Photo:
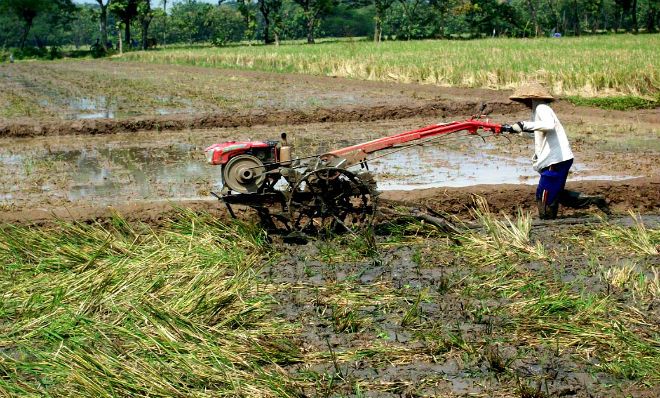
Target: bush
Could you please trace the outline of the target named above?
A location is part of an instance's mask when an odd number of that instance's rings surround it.
[[[8,62],[11,53],[10,51],[3,48],[1,49],[0,50],[0,63]]]
[[[63,57],[63,56],[62,52],[60,48],[56,46],[51,46],[48,51],[48,57],[50,60],[59,59]]]
[[[635,96],[600,97],[592,98],[587,98],[576,96],[571,96],[565,98],[573,104],[579,106],[590,106],[610,110],[621,110],[644,109],[651,109],[660,107],[660,94],[654,99],[648,99]]]
[[[95,43],[90,46],[90,51],[93,58],[99,58],[103,57],[107,55],[107,52],[100,43]]]

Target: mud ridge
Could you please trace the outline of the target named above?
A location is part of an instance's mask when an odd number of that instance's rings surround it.
[[[476,195],[486,198],[491,210],[497,212],[512,214],[519,208],[536,211],[535,192],[536,186],[530,185],[500,184],[502,185],[481,185],[459,188],[435,188],[410,191],[391,191],[383,193],[382,197],[387,201],[401,202],[411,205],[423,205],[436,210],[458,215],[467,215],[474,204],[474,199]],[[632,210],[643,213],[655,212],[660,209],[660,177],[654,176],[618,181],[568,181],[566,189],[578,191],[587,194],[604,196],[608,201],[612,211],[623,213],[628,210]],[[559,212],[568,215],[577,212],[561,208]]]
[[[357,107],[321,108],[309,111],[299,110],[266,110],[244,113],[223,113],[188,115],[175,115],[140,117],[125,119],[94,119],[52,122],[16,121],[0,122],[0,137],[25,137],[67,135],[94,135],[141,131],[155,131],[218,128],[248,127],[255,125],[292,125],[325,122],[365,122],[392,119],[404,119],[414,117],[444,117],[452,115],[467,115],[479,112],[482,102],[472,101],[434,101],[434,102],[418,106],[387,105],[371,107]],[[521,106],[512,102],[495,102],[487,102],[484,112],[502,113],[520,110]]]
[[[117,213],[129,221],[139,221],[157,225],[175,214],[182,208],[212,213],[221,218],[229,218],[225,208],[215,198],[208,199],[176,200],[166,200],[131,202],[103,206],[86,203],[72,203],[67,206],[48,206],[0,211],[0,223],[31,224],[48,224],[59,221],[76,221],[85,222],[108,219]],[[468,216],[470,210],[474,205],[474,195],[484,196],[489,204],[491,211],[513,214],[520,208],[531,211],[535,215],[534,186],[524,185],[502,184],[504,185],[481,185],[458,188],[436,188],[411,191],[385,191],[380,195],[381,206],[401,204],[412,206],[425,206],[434,210],[463,217]],[[657,213],[660,209],[660,176],[619,181],[591,181],[569,182],[566,188],[590,194],[600,194],[606,197],[614,213],[625,214],[629,209],[641,213]],[[573,211],[562,209],[560,217],[578,217],[592,213],[598,213],[596,209]],[[236,212],[240,218],[257,218],[253,211],[238,207]]]

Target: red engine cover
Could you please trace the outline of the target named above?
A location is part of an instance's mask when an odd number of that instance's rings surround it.
[[[253,148],[268,148],[270,144],[260,141],[244,141],[240,142],[231,141],[212,145],[205,149],[206,157],[209,164],[216,165],[222,165],[227,163],[234,156],[248,152]]]

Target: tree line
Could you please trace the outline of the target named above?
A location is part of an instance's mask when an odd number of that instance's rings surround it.
[[[73,4],[71,0],[0,0],[0,48],[38,48],[65,46],[83,47],[91,45],[92,49],[102,54],[108,51],[124,51],[147,48],[159,44],[184,44],[207,43],[220,46],[233,42],[258,40],[268,45],[287,39],[302,39],[313,44],[319,37],[341,37],[370,36],[374,41],[437,38],[469,38],[490,36],[532,37],[552,35],[576,35],[609,32],[656,32],[660,22],[660,0],[235,0],[210,3],[190,0],[96,0],[96,4]]]

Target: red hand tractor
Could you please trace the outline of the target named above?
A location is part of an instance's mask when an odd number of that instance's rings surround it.
[[[260,216],[263,226],[270,231],[279,231],[287,233],[301,233],[307,236],[316,236],[345,231],[352,231],[369,226],[376,209],[376,184],[368,169],[369,156],[375,152],[391,150],[378,158],[408,147],[422,144],[453,133],[466,132],[470,135],[477,135],[480,130],[495,135],[511,131],[509,126],[469,119],[464,121],[433,125],[312,156],[293,159],[286,135],[282,134],[281,141],[252,141],[219,143],[206,148],[206,158],[211,165],[221,165],[223,188],[220,194],[212,193],[226,205],[231,215],[236,217],[231,205],[238,204],[254,208]],[[358,170],[352,172],[348,169],[359,166]],[[276,189],[276,184],[283,186]],[[279,183],[282,179],[286,184]]]

